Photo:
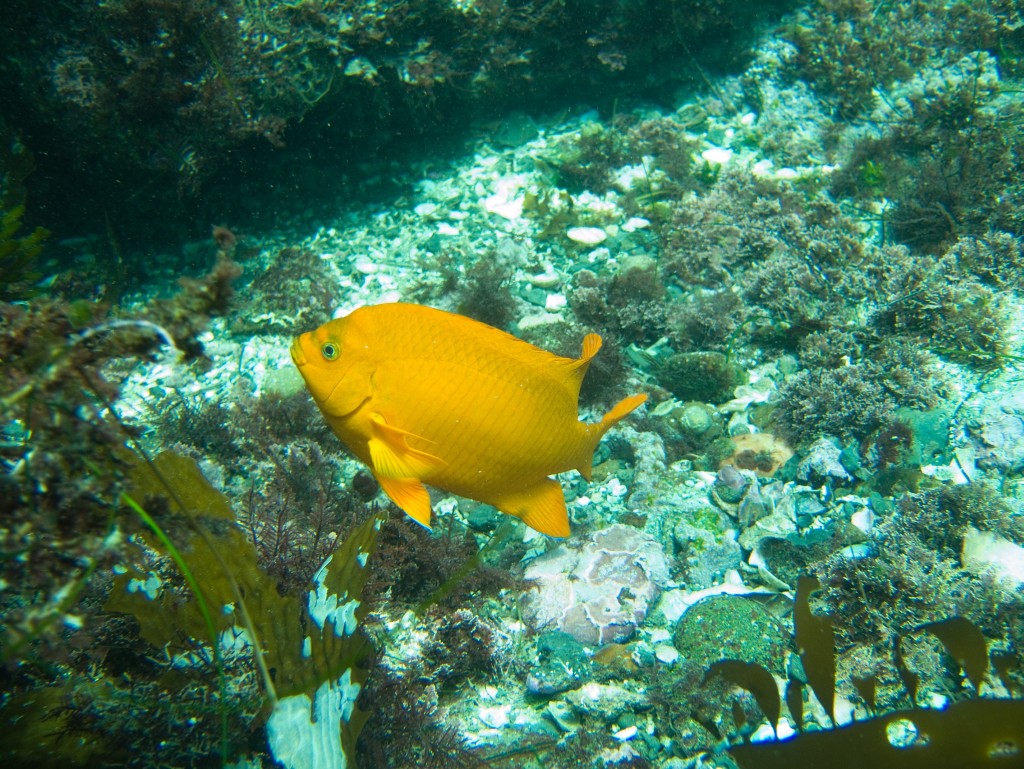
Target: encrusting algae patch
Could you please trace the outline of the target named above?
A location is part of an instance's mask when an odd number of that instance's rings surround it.
[[[590,480],[594,450],[604,433],[646,400],[644,393],[620,400],[597,424],[578,421],[578,393],[587,368],[602,344],[597,334],[586,335],[580,358],[562,358],[467,317],[413,304],[395,303],[364,307],[298,337],[291,347],[292,357],[332,430],[369,467],[389,497],[412,518],[429,528],[431,519],[430,499],[425,484],[489,504],[554,538],[569,536],[568,514],[560,485],[548,476],[574,469]]]

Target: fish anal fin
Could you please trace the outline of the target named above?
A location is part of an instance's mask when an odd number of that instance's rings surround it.
[[[568,537],[570,533],[568,514],[562,489],[559,483],[552,479],[546,478],[534,486],[524,491],[504,497],[497,506],[502,511],[520,518],[529,527],[545,535],[560,538]]]
[[[414,434],[388,424],[380,414],[372,414],[371,419],[373,437],[368,440],[368,447],[373,471],[376,476],[400,479],[421,478],[430,472],[444,466],[444,461],[438,457],[411,447],[406,443],[409,437],[418,438]]]
[[[427,529],[431,529],[431,509],[429,493],[421,482],[414,478],[394,478],[377,475],[376,477],[381,486],[390,499],[409,516]]]

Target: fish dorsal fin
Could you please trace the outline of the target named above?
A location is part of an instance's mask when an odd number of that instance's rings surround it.
[[[444,466],[444,461],[438,457],[408,446],[407,439],[411,437],[425,440],[409,432],[388,424],[384,417],[377,412],[370,415],[371,428],[373,435],[368,441],[368,445],[373,472],[378,478],[405,479],[421,479],[430,472]]]
[[[412,478],[389,478],[377,475],[376,477],[381,486],[390,499],[409,516],[429,530],[431,527],[431,508],[429,494],[421,482]]]
[[[564,370],[568,387],[574,395],[578,397],[579,392],[590,363],[602,346],[602,339],[596,332],[585,335],[582,345],[581,357],[575,359],[559,358],[566,364]]]
[[[568,514],[560,484],[552,479],[546,478],[527,490],[504,496],[497,506],[502,511],[520,518],[529,527],[545,535],[561,538],[568,537],[570,533]]]

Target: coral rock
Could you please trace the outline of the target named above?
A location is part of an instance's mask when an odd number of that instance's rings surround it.
[[[657,598],[669,575],[667,559],[660,545],[648,534],[631,526],[615,524],[592,535],[589,540],[581,544],[566,543],[538,558],[526,568],[525,578],[537,583],[520,598],[525,619],[536,630],[557,628],[570,634],[583,643],[596,645],[626,640],[644,619],[650,606]]]

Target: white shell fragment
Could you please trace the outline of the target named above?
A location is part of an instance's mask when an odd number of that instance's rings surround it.
[[[674,664],[679,658],[679,653],[674,646],[663,644],[655,647],[655,657],[661,662],[665,664]]]
[[[616,732],[612,735],[614,739],[621,741],[627,741],[632,739],[636,736],[638,731],[636,725],[632,725]]]
[[[851,524],[865,533],[870,533],[874,525],[875,515],[870,509],[865,507],[855,512],[851,515]]]
[[[484,706],[479,709],[478,716],[483,723],[490,728],[499,729],[509,724],[509,713],[511,709],[511,705],[499,705],[497,706]]]
[[[567,305],[567,300],[565,296],[561,294],[549,294],[545,300],[545,309],[549,312],[556,312],[566,307]]]
[[[623,231],[630,233],[642,229],[647,229],[650,225],[650,221],[644,218],[636,217],[632,217],[625,222],[625,223],[622,227]]]
[[[1006,588],[1014,590],[1024,583],[1024,548],[996,534],[970,527],[964,537],[962,551],[962,563],[967,570],[977,574],[986,574]]]
[[[545,270],[543,273],[528,275],[527,279],[529,283],[537,287],[547,289],[551,289],[559,285],[561,281],[561,276],[549,265],[545,265]]]
[[[597,227],[581,227],[568,228],[566,235],[569,239],[575,242],[586,245],[597,245],[603,242],[607,239],[607,233],[604,229]]]
[[[702,152],[700,157],[709,163],[722,165],[728,163],[733,154],[733,150],[717,147],[712,147]]]

